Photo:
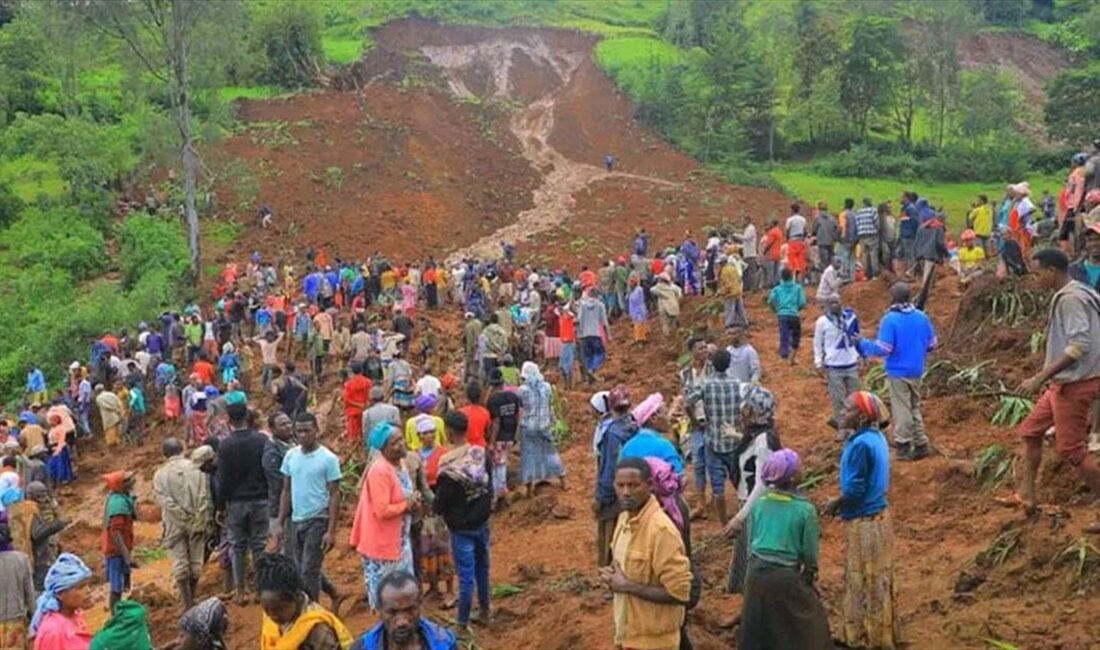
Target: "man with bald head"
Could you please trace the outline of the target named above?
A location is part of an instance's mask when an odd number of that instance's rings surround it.
[[[177,438],[166,438],[162,444],[162,451],[167,460],[156,472],[153,480],[155,499],[160,507],[163,532],[163,546],[168,550],[172,563],[172,572],[179,588],[182,611],[186,612],[194,603],[194,598],[204,559],[205,542],[212,511],[212,504],[207,477],[193,462],[184,456],[182,443]]]
[[[890,405],[894,421],[893,434],[898,460],[907,461],[919,460],[931,455],[931,445],[925,432],[921,410],[921,381],[924,371],[927,353],[937,347],[938,342],[931,320],[910,302],[911,293],[908,283],[898,282],[890,287],[891,305],[880,323],[876,340],[861,339],[859,343],[860,355],[884,358],[885,372],[890,390]]]

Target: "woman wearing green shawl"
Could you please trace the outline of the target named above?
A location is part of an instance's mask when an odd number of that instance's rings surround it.
[[[114,613],[104,626],[94,637],[89,650],[114,650],[122,648],[129,650],[153,650],[152,642],[148,626],[146,610],[140,603],[130,600],[121,600],[115,606]]]

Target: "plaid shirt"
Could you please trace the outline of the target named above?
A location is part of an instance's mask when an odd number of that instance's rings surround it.
[[[706,419],[704,437],[709,450],[722,454],[734,452],[738,443],[733,440],[722,440],[720,434],[722,425],[737,425],[739,419],[741,383],[726,373],[715,372],[690,389],[689,403],[694,404],[702,400]]]
[[[520,424],[523,429],[534,431],[546,431],[552,426],[552,388],[548,382],[541,381],[534,384],[524,383],[518,390],[518,395],[522,401]]]
[[[861,208],[855,215],[857,237],[869,237],[877,235],[879,231],[878,220],[878,213],[876,208],[869,206]]]

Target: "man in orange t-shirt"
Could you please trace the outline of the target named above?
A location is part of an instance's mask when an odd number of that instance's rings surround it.
[[[470,382],[466,388],[466,396],[469,403],[457,410],[467,416],[468,421],[467,440],[469,444],[487,448],[490,442],[487,438],[491,419],[490,413],[482,403],[483,392],[481,384],[477,382]]]
[[[761,243],[761,253],[764,258],[765,272],[767,286],[772,287],[778,283],[784,236],[778,221],[773,219],[769,224],[769,229]]]
[[[215,370],[213,364],[208,361],[205,352],[200,352],[198,357],[195,362],[192,369],[192,373],[198,376],[205,386],[213,384]]]
[[[363,412],[368,406],[373,382],[364,375],[364,366],[360,363],[353,363],[351,367],[353,373],[343,386],[343,396],[346,421],[346,437],[353,442],[360,442],[363,436],[362,423]]]

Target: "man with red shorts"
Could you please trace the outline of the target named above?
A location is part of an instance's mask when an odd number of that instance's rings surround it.
[[[804,281],[807,269],[806,256],[806,248],[807,220],[800,214],[801,206],[797,203],[792,203],[791,208],[792,214],[787,218],[785,232],[787,241],[788,267],[791,271],[796,282],[800,283]]]
[[[1091,405],[1100,391],[1100,344],[1095,339],[1095,333],[1100,331],[1100,294],[1085,284],[1070,278],[1068,274],[1069,261],[1064,252],[1056,249],[1043,249],[1034,254],[1033,259],[1038,263],[1041,285],[1054,291],[1046,334],[1046,353],[1042,370],[1022,383],[1018,390],[1023,394],[1033,393],[1049,382],[1032,412],[1019,428],[1023,443],[1024,466],[1019,485],[1019,498],[1030,511],[1035,507],[1036,475],[1041,462],[1043,436],[1052,424],[1055,430],[1055,448],[1060,458],[1074,466],[1095,497],[1100,497],[1100,468],[1087,452],[1086,443]],[[1100,521],[1088,527],[1087,531],[1100,533]]]

